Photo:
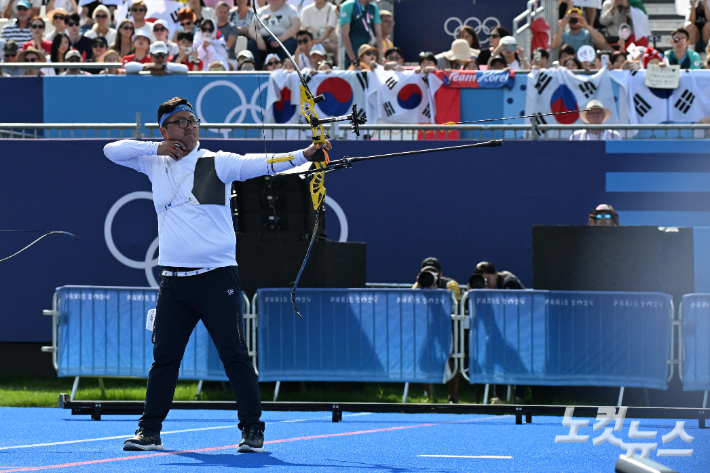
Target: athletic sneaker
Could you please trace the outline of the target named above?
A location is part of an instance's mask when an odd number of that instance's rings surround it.
[[[252,426],[244,427],[242,434],[242,440],[239,445],[238,452],[264,452],[264,431]]]
[[[164,448],[160,438],[160,433],[157,431],[153,431],[140,427],[135,433],[134,437],[126,440],[123,446],[123,450],[128,451],[164,450]]]

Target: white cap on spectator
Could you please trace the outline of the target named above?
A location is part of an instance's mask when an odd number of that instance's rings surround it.
[[[464,39],[458,39],[452,42],[451,50],[443,53],[444,57],[450,61],[454,60],[467,61],[471,59],[472,55],[468,41]]]
[[[155,41],[150,47],[150,54],[162,54],[160,53],[167,55],[169,51],[167,46],[165,42],[161,41]]]
[[[250,50],[242,50],[237,54],[237,58],[238,62],[242,62],[243,60],[248,59],[252,61],[254,61],[254,57]]]
[[[318,54],[325,57],[327,54],[323,45],[321,44],[315,44],[312,48],[309,54],[309,55]]]
[[[135,41],[137,37],[141,36],[147,38],[150,43],[151,39],[151,31],[147,25],[143,27],[136,29],[132,37],[132,40]]]
[[[278,55],[272,53],[267,55],[264,61],[264,64],[267,64],[270,60],[274,59],[278,62],[279,62],[280,64],[281,60]]]
[[[167,22],[165,20],[161,19],[158,19],[153,22],[152,27],[154,29],[156,25],[160,25],[164,27],[165,29],[170,30],[170,29]]]
[[[516,45],[517,47],[517,42],[515,38],[511,36],[506,36],[500,39],[500,44],[505,44]]]
[[[79,58],[81,62],[82,57],[81,53],[79,51],[75,50],[70,50],[66,52],[64,60],[65,60],[65,62],[69,60],[70,58],[75,57]]]

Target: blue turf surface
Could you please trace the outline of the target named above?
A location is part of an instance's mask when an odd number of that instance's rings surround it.
[[[240,440],[235,411],[172,411],[164,423],[162,439],[167,452],[179,453],[154,455],[158,452],[122,452],[122,443],[137,427],[137,416],[104,416],[102,421],[92,421],[86,416],[71,416],[69,410],[28,408],[0,408],[0,472],[45,470],[85,472],[89,471],[222,472],[237,468],[263,469],[268,471],[421,472],[458,471],[507,472],[613,472],[616,459],[624,451],[608,443],[594,447],[591,439],[601,434],[602,430],[593,431],[591,426],[580,430],[579,435],[591,435],[587,443],[555,443],[555,435],[568,435],[569,429],[561,425],[562,417],[533,417],[533,424],[515,425],[513,416],[430,414],[343,414],[343,422],[332,424],[330,412],[265,412],[267,454],[239,454],[234,447]],[[623,431],[613,433],[626,442],[658,442],[660,448],[693,448],[692,457],[657,457],[653,451],[649,457],[681,472],[710,472],[710,429],[699,429],[697,420],[686,421],[685,431],[695,439],[689,444],[678,438],[663,446],[661,436],[671,431],[675,425],[675,420],[641,419],[640,430],[657,430],[656,440],[635,440],[627,438],[631,419],[626,419]],[[424,457],[420,455],[500,456],[513,458],[474,458]],[[9,448],[55,442],[73,442],[65,444]],[[102,439],[106,437],[120,438],[80,442],[76,440]]]

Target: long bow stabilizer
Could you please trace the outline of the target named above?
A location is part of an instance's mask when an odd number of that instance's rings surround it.
[[[44,238],[50,235],[55,234],[64,234],[69,235],[73,237],[78,240],[79,238],[75,235],[69,232],[63,231],[49,231],[41,236],[25,247],[13,254],[0,260],[1,263],[12,258],[18,255],[32,246]],[[0,232],[32,232],[34,231],[20,230],[0,230]]]
[[[312,129],[312,143],[324,145],[329,136],[323,128],[323,124],[343,121],[349,121],[353,132],[359,137],[360,126],[366,123],[366,115],[359,116],[355,104],[350,115],[320,119],[315,109],[315,105],[325,100],[324,95],[314,96],[311,92],[300,68],[288,50],[278,38],[260,19],[256,7],[256,1],[252,1],[254,16],[263,29],[278,43],[292,62],[301,82],[300,93],[301,112]],[[296,278],[291,287],[291,300],[296,313],[301,319],[302,317],[297,308],[295,298],[297,287],[313,246],[319,228],[319,209],[324,203],[326,192],[324,184],[325,172],[317,169],[323,169],[331,162],[326,149],[320,149],[313,158],[316,170],[310,184],[311,199],[315,213],[315,224],[307,252]]]

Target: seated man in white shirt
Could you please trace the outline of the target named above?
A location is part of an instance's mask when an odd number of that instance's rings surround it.
[[[161,76],[167,74],[187,74],[188,70],[187,65],[169,62],[168,49],[167,45],[161,41],[156,41],[151,45],[149,50],[151,62],[147,64],[144,64],[133,61],[128,63],[124,66],[127,74],[136,74],[142,71],[150,71],[152,75]]]
[[[591,100],[587,105],[584,110],[580,112],[580,119],[584,122],[591,125],[600,125],[607,121],[611,115],[611,111],[603,106],[601,102],[597,100]],[[619,132],[611,130],[591,129],[587,130],[578,130],[573,133],[569,140],[593,141],[591,140],[620,140],[622,138]]]

